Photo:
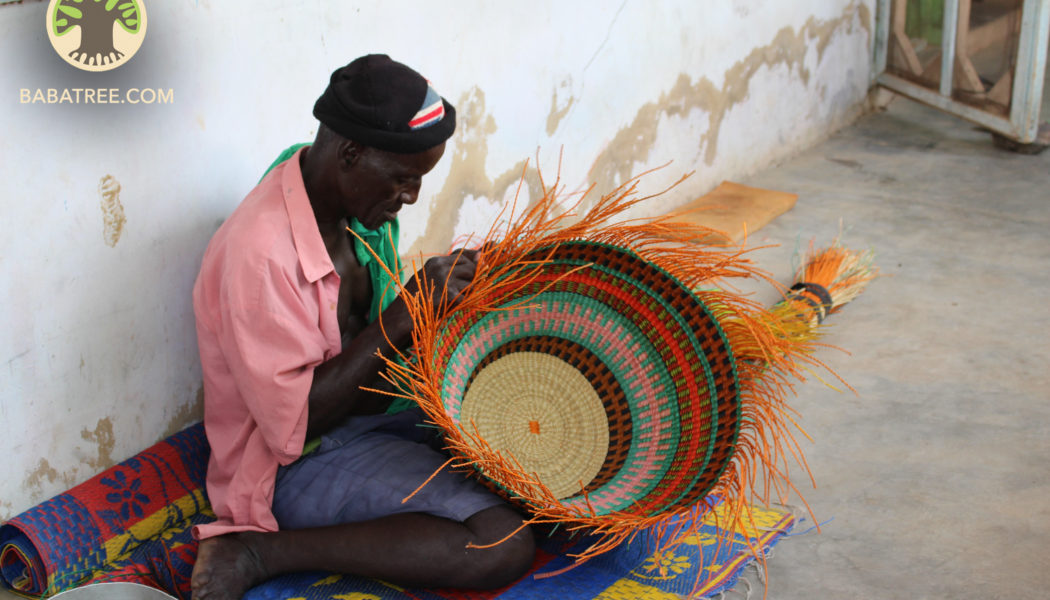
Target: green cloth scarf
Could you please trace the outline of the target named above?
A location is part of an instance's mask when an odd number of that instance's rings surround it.
[[[397,220],[385,223],[375,230],[366,229],[357,219],[350,219],[350,229],[364,241],[364,245],[355,237],[353,241],[353,248],[358,262],[368,270],[373,292],[372,301],[368,317],[368,323],[374,322],[378,317],[398,295],[398,288],[386,270],[398,274],[398,251],[399,225]],[[264,177],[273,168],[290,158],[301,148],[310,144],[301,143],[291,146],[283,151],[264,173]],[[376,261],[369,248],[375,253],[381,261]]]

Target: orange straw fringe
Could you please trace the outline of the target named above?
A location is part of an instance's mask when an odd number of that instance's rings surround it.
[[[637,197],[637,189],[642,173],[599,199],[582,215],[575,212],[594,188],[586,189],[569,208],[561,209],[559,179],[548,187],[540,174],[542,198],[518,214],[519,195],[494,219],[496,224],[477,245],[486,247],[471,285],[451,302],[445,298],[435,306],[429,291],[435,282],[418,281],[420,293],[408,294],[397,273],[391,273],[414,321],[412,356],[386,357],[387,370],[382,376],[403,392],[396,395],[413,400],[424,410],[429,421],[445,431],[447,448],[463,465],[470,465],[491,480],[532,516],[524,524],[561,524],[569,531],[585,531],[598,536],[597,541],[574,557],[577,565],[613,548],[645,529],[654,528],[654,540],[667,539],[655,551],[668,551],[697,530],[695,522],[687,529],[672,517],[699,520],[712,509],[709,501],[652,515],[618,513],[599,515],[588,505],[586,509],[564,506],[534,474],[526,473],[518,461],[491,446],[472,424],[455,423],[445,412],[441,397],[441,376],[429,358],[435,356],[437,335],[445,321],[458,313],[499,310],[491,294],[496,285],[527,284],[536,270],[521,269],[528,254],[572,240],[588,240],[627,248],[671,274],[696,293],[720,323],[736,358],[741,388],[742,416],[736,450],[721,479],[708,494],[723,499],[725,520],[722,525],[727,544],[733,532],[754,524],[749,504],[786,503],[790,493],[799,493],[788,477],[789,460],[800,465],[813,480],[793,431],[798,429],[795,412],[785,402],[797,382],[804,381],[805,365],[831,371],[811,354],[816,347],[811,336],[799,335],[792,313],[798,306],[774,312],[743,296],[713,288],[740,278],[759,278],[779,285],[753,264],[743,246],[697,243],[710,236],[711,229],[672,220],[671,215],[653,219],[617,220],[626,210],[654,196]],[[820,278],[833,267],[820,260],[803,276]],[[757,559],[762,557],[757,547],[751,548]],[[413,259],[412,270],[421,268]]]

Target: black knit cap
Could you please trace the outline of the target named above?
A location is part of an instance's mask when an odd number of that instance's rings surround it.
[[[435,92],[424,77],[412,69],[391,59],[388,55],[375,54],[361,57],[338,69],[331,75],[330,84],[315,104],[313,114],[322,123],[345,138],[385,151],[404,154],[423,152],[446,141],[455,130],[455,108]]]

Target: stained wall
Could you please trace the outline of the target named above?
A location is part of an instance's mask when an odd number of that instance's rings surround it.
[[[635,211],[641,214],[666,211],[708,191],[721,180],[745,176],[812,145],[862,112],[870,77],[873,0],[598,1],[475,2],[144,0],[149,19],[146,42],[131,62],[110,73],[84,73],[64,63],[51,49],[43,24],[47,1],[0,6],[0,87],[0,296],[4,312],[0,334],[0,521],[63,490],[200,418],[202,393],[189,293],[208,239],[281,149],[316,133],[310,109],[333,69],[362,54],[381,51],[420,70],[458,108],[460,127],[437,169],[424,181],[420,202],[403,213],[403,244],[410,252],[444,250],[459,236],[487,229],[503,204],[516,192],[525,161],[572,192],[594,183],[599,194],[652,167],[668,165],[642,180],[642,191],[656,191],[690,171],[687,181]],[[149,88],[172,94],[173,103],[105,104],[23,103],[20,89]],[[521,194],[536,197],[540,179],[530,171]]]

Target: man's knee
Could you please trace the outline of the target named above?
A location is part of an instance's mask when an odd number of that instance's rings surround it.
[[[485,510],[470,518],[466,523],[483,545],[503,541],[489,548],[476,550],[474,555],[477,578],[479,588],[490,589],[502,587],[513,582],[525,574],[534,562],[535,552],[535,539],[530,527],[524,526],[521,516],[508,506],[497,506]],[[517,530],[509,539],[503,539]]]

